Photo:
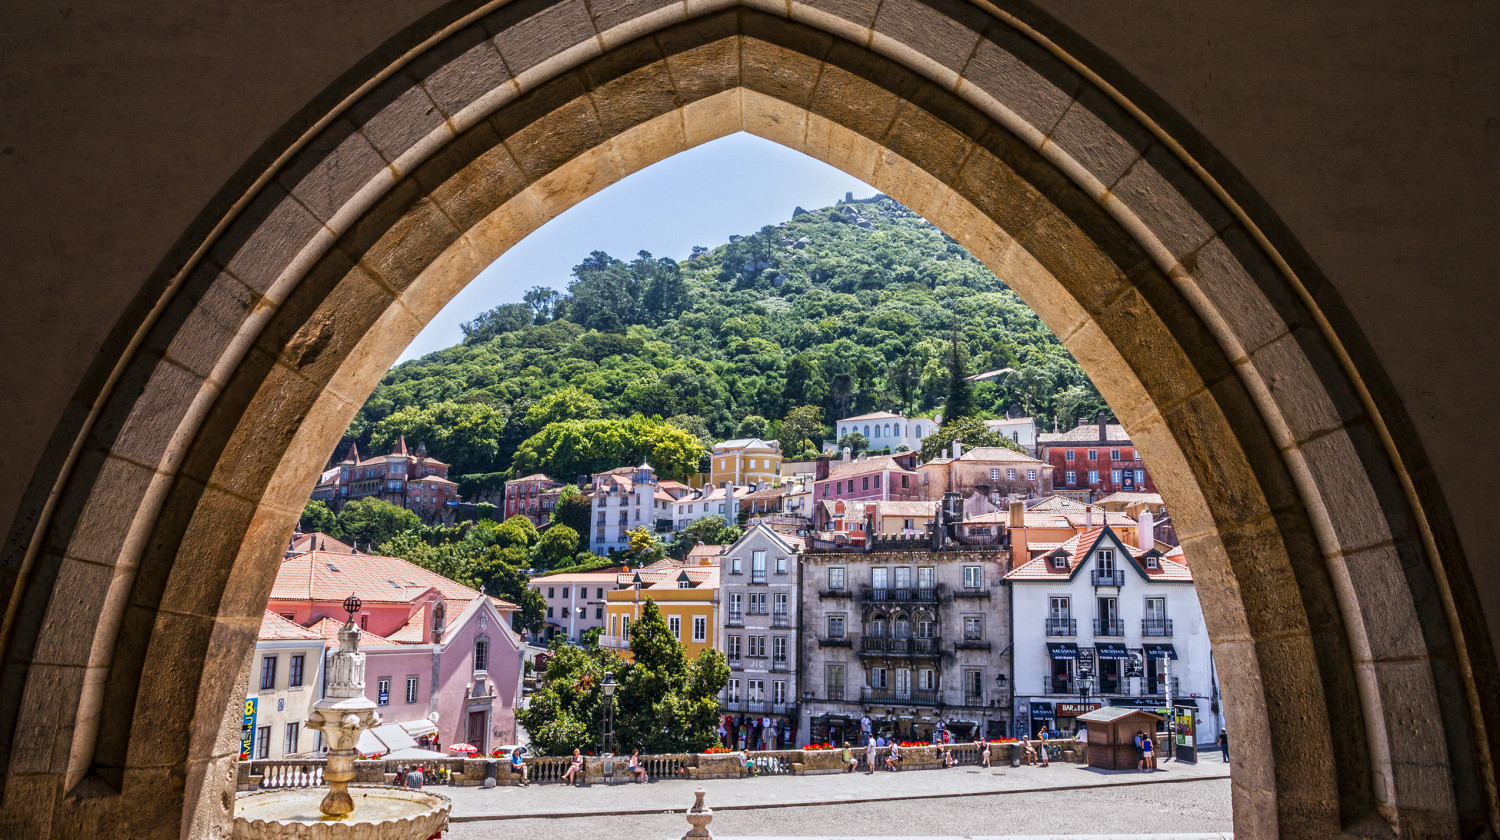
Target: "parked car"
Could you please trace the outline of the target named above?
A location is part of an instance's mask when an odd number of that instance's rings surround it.
[[[494,756],[499,758],[510,759],[512,752],[519,751],[523,758],[531,757],[531,753],[528,746],[520,745],[502,745],[493,752]]]

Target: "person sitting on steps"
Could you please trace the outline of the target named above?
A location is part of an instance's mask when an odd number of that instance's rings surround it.
[[[579,749],[575,748],[573,754],[568,770],[565,773],[563,779],[570,785],[576,786],[581,779],[577,778],[581,775],[584,769],[584,759]]]

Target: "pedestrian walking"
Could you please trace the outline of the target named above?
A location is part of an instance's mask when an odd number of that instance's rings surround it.
[[[644,783],[649,781],[649,776],[641,760],[639,748],[634,749],[630,758],[629,767],[630,772],[634,775],[637,783]]]
[[[865,744],[865,757],[867,774],[873,774],[876,767],[876,752],[877,748],[874,740],[867,737]]]
[[[579,749],[575,748],[573,754],[570,764],[564,775],[564,780],[570,785],[576,786],[578,780],[578,776],[584,771],[584,760]]]
[[[1227,730],[1222,730],[1217,741],[1221,751],[1223,763],[1230,763],[1229,744]]]
[[[521,747],[517,747],[511,751],[511,764],[512,774],[518,776],[521,780],[521,786],[529,786],[529,769],[524,760]]]
[[[860,724],[862,738],[867,742],[871,741],[872,731],[872,724],[870,719],[867,714],[862,716]]]
[[[1040,742],[1040,746],[1039,750],[1041,766],[1046,767],[1050,766],[1047,743],[1048,737],[1048,731],[1045,726],[1038,732],[1038,739]]]
[[[841,759],[846,768],[845,772],[852,773],[857,769],[858,761],[853,752],[848,742],[846,740],[843,744]]]
[[[980,740],[975,742],[979,749],[979,755],[982,767],[987,768],[991,767],[991,749],[988,740]]]
[[[424,766],[419,764],[414,770],[408,772],[405,777],[405,787],[420,790],[424,783]]]
[[[1088,737],[1088,731],[1086,727],[1080,725],[1075,734],[1075,740],[1080,745],[1084,766],[1087,766],[1088,750],[1087,751]]]

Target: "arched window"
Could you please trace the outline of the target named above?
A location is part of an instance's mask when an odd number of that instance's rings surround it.
[[[439,641],[445,626],[445,622],[446,608],[444,603],[440,602],[433,607],[433,640],[435,643]]]
[[[482,638],[475,641],[474,654],[474,671],[487,671],[488,647],[488,641]]]
[[[920,440],[923,436],[923,429],[919,424],[916,428],[916,437]]]
[[[885,638],[887,635],[887,625],[885,615],[878,613],[871,617],[870,626],[870,636],[874,638]]]
[[[893,637],[896,639],[908,639],[911,635],[911,624],[909,618],[904,614],[899,614],[894,618],[893,625]]]
[[[876,424],[874,431],[874,437],[879,439],[882,435],[882,425]]]
[[[917,619],[917,638],[924,639],[928,639],[933,638],[935,626],[932,615],[926,613],[919,613]]]
[[[863,433],[867,440],[870,439],[871,434],[871,430],[869,425],[865,425]]]

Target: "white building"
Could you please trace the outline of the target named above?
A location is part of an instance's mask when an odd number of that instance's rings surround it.
[[[930,418],[908,418],[898,413],[882,411],[840,419],[836,424],[836,440],[842,440],[845,435],[859,433],[865,437],[871,450],[882,450],[889,449],[892,453],[902,446],[912,451],[920,451],[922,439],[938,429],[938,422]]]
[[[592,532],[589,537],[591,552],[600,556],[629,547],[628,532],[642,526],[652,533],[670,531],[673,498],[658,487],[654,471],[647,463],[636,468],[619,468],[594,476],[591,512]]]
[[[736,524],[739,510],[739,501],[751,492],[752,488],[745,486],[736,486],[727,482],[722,486],[709,486],[689,493],[681,498],[670,502],[672,527],[675,531],[680,532],[699,519],[714,515],[721,516],[729,524]]]
[[[1035,732],[1044,725],[1067,734],[1075,730],[1074,717],[1102,704],[1157,709],[1171,699],[1174,706],[1195,708],[1197,744],[1215,744],[1223,721],[1208,637],[1190,570],[1177,549],[1165,555],[1152,545],[1149,525],[1142,529],[1144,547],[1132,546],[1108,526],[1090,529],[1029,561],[1020,563],[1004,577],[1011,584],[1014,649],[1014,713],[1019,731]]]
[[[799,553],[805,546],[804,539],[757,524],[725,551],[721,561],[722,638],[731,676],[720,696],[724,711],[738,719],[748,717],[771,721],[769,728],[763,728],[761,742],[753,747],[763,749],[790,749],[796,746],[798,697],[797,666],[800,641],[799,582]]]
[[[1005,418],[984,420],[984,424],[988,430],[995,432],[1022,446],[1034,458],[1037,454],[1037,438],[1038,432],[1034,417],[1006,417]]]

